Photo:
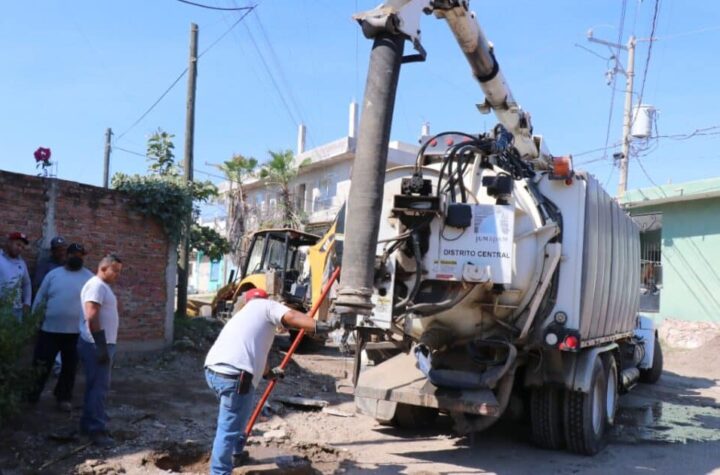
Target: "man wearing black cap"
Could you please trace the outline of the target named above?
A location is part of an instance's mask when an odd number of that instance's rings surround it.
[[[79,332],[79,321],[83,319],[83,311],[81,299],[81,291],[84,285],[94,275],[83,266],[84,246],[74,243],[67,247],[67,260],[64,266],[51,270],[43,280],[33,305],[33,310],[45,304],[45,316],[38,336],[33,362],[38,374],[35,385],[28,397],[29,401],[33,403],[38,402],[56,355],[60,352],[62,359],[62,368],[54,392],[59,410],[70,412],[71,406],[72,392],[74,385],[77,363],[77,343]]]
[[[35,296],[45,276],[52,270],[56,268],[61,267],[65,264],[66,252],[66,242],[63,237],[57,236],[52,239],[50,245],[50,255],[38,259],[33,277],[32,285]]]
[[[25,248],[29,243],[27,236],[21,232],[13,232],[8,235],[7,242],[4,249],[0,251],[0,295],[10,292],[13,303],[13,314],[18,321],[22,320],[24,314],[29,312],[31,300],[31,284],[27,266],[21,255]]]

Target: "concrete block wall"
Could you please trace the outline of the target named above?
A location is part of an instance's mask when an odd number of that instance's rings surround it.
[[[124,260],[123,272],[115,287],[121,312],[119,350],[150,350],[162,348],[172,342],[176,259],[176,251],[169,241],[160,223],[130,210],[128,198],[120,192],[64,180],[50,179],[0,171],[0,235],[3,242],[9,232],[17,230],[27,234],[31,243],[24,256],[32,275],[38,256],[48,252],[50,240],[56,235],[62,235],[68,243],[79,242],[87,248],[86,265],[94,273],[100,259],[109,252],[115,252]]]

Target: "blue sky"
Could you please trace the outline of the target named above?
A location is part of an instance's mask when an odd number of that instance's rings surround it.
[[[240,13],[205,10],[172,0],[77,1],[41,0],[34,2],[6,2],[0,21],[3,73],[0,77],[0,169],[35,174],[32,152],[39,146],[51,147],[59,177],[97,185],[101,183],[104,130],[112,126],[117,138],[110,171],[141,174],[147,168],[144,159],[118,149],[144,152],[147,136],[159,126],[176,135],[177,156],[182,159],[186,82],[185,77],[141,123],[126,131],[187,66],[189,22],[198,23],[201,51],[228,29]],[[350,17],[354,12],[373,8],[375,0],[205,0],[209,4],[228,7],[259,3],[257,9],[199,60],[195,152],[197,178],[208,178],[202,172],[218,173],[212,166],[238,152],[265,160],[268,151],[295,147],[297,122],[307,123],[309,148],[335,139],[347,133],[347,111],[350,100],[362,98],[370,46]],[[544,135],[553,154],[576,154],[576,167],[592,171],[614,194],[618,173],[602,152],[582,153],[605,146],[611,91],[604,78],[609,62],[574,45],[579,44],[607,57],[608,49],[586,42],[585,31],[594,26],[596,37],[617,40],[621,1],[593,1],[475,0],[470,3],[496,50],[496,55],[518,101],[532,114],[536,133]],[[684,134],[720,124],[718,91],[720,30],[720,2],[695,0],[662,0],[643,100],[659,108],[658,129],[660,135]],[[423,18],[423,43],[429,55],[425,63],[403,65],[391,138],[415,143],[423,121],[428,121],[433,132],[454,129],[476,132],[492,128],[495,118],[478,114],[475,106],[483,97],[446,25],[433,17]],[[642,160],[645,172],[633,160],[629,182],[632,188],[720,176],[720,135],[705,135],[682,141],[662,138]],[[654,0],[627,0],[625,39],[631,32],[642,38],[649,36]],[[621,134],[623,93],[617,92],[608,143],[617,144]],[[641,42],[637,54],[636,91],[640,89],[649,44]],[[624,88],[624,77],[618,76],[616,88]]]

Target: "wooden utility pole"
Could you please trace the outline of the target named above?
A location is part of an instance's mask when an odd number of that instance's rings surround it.
[[[197,50],[198,26],[192,22],[190,34],[190,50],[188,72],[188,80],[184,158],[183,164],[185,181],[189,182],[193,181],[194,118],[195,114],[195,101],[197,70]],[[187,219],[185,230],[181,239],[178,272],[177,305],[177,312],[181,315],[186,315],[187,309],[187,300],[189,265],[189,242],[190,228],[192,224],[192,214]]]
[[[618,198],[622,198],[627,188],[628,170],[631,138],[632,114],[632,102],[634,75],[635,48],[638,40],[634,36],[631,35],[626,45],[618,44],[595,38],[591,29],[588,33],[588,41],[600,44],[619,50],[626,50],[628,53],[627,65],[623,70],[622,66],[616,66],[614,71],[618,71],[624,74],[626,78],[624,113],[622,140],[622,155],[620,159],[620,174],[617,195]],[[649,41],[654,40],[650,37]]]
[[[631,36],[626,47],[628,52],[628,60],[626,70],[626,84],[623,127],[622,146],[622,156],[620,162],[620,174],[617,194],[618,198],[622,198],[627,189],[628,169],[631,137],[630,137],[632,121],[632,102],[634,75],[634,64],[636,40],[634,36]]]
[[[109,173],[110,163],[111,145],[112,129],[107,127],[105,137],[104,157],[103,186],[105,188],[109,188]]]

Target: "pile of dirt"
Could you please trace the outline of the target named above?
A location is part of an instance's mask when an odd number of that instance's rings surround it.
[[[720,352],[720,336],[715,336],[697,348],[691,349],[679,349],[667,346],[663,346],[663,350],[665,357],[665,370],[678,374],[695,377],[710,378],[716,380],[720,380],[720,365],[717,364],[717,359]]]
[[[676,349],[698,349],[720,338],[720,324],[709,322],[695,322],[669,319],[665,319],[658,329],[658,333],[661,340],[666,346]]]

